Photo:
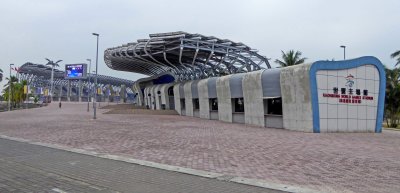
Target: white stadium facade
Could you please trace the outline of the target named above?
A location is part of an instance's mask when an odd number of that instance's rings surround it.
[[[268,59],[244,44],[214,37],[182,32],[171,33],[151,34],[149,38],[105,50],[104,58],[107,65],[113,69],[144,74],[150,77],[137,80],[133,85],[132,90],[137,105],[146,106],[151,109],[174,109],[181,115],[231,122],[255,125],[271,128],[279,128],[298,131],[319,133],[332,132],[373,132],[380,133],[382,127],[386,81],[384,67],[376,57],[366,56],[349,60],[337,61],[320,61],[288,67],[271,69]]]

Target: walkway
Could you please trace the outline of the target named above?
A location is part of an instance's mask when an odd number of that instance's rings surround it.
[[[0,192],[51,192],[55,193],[78,192],[97,192],[101,193],[112,192],[121,192],[162,193],[169,192],[173,193],[184,192],[202,193],[204,192],[227,193],[235,192],[238,193],[246,192],[251,193],[255,192],[262,193],[280,193],[277,191],[213,179],[205,178],[132,164],[124,162],[105,159],[34,145],[4,139],[0,139]]]
[[[64,103],[62,109],[58,109],[57,105],[36,109],[7,112],[0,114],[0,134],[8,136],[27,139],[34,141],[59,145],[122,156],[165,164],[241,177],[258,179],[273,183],[284,184],[317,190],[325,192],[398,192],[400,188],[400,132],[392,131],[385,131],[381,134],[367,133],[352,133],[318,134],[295,132],[277,129],[272,129],[173,115],[103,114],[107,109],[99,110],[97,121],[91,119],[92,114],[87,112],[85,104]]]

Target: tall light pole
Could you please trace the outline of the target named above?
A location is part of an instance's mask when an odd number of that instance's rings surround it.
[[[87,112],[89,112],[90,97],[90,92],[91,94],[90,89],[90,83],[91,85],[90,80],[91,65],[91,59],[87,59],[85,60],[89,61],[89,67],[88,82],[89,87],[88,90],[88,101],[87,108]]]
[[[53,61],[48,59],[49,58],[44,58],[49,62],[45,65],[51,65],[52,69],[51,67],[51,81],[50,85],[51,83],[50,90],[50,98],[52,102],[53,97],[52,99],[53,91],[53,85],[54,71],[54,67],[56,66],[58,67],[59,65],[57,64],[63,60],[58,60],[58,61],[54,63]]]
[[[30,108],[29,107],[28,102],[29,104],[29,85],[31,80],[31,76],[30,74],[31,70],[28,70],[27,76],[26,80],[27,78],[27,82],[26,89],[27,87],[26,92],[26,109]]]
[[[12,82],[11,75],[11,69],[14,64],[10,64],[9,71],[10,72],[9,77],[9,86],[8,84],[9,88],[9,91],[8,104],[9,111],[11,111],[11,86]]]
[[[93,119],[96,119],[96,110],[97,94],[97,83],[98,67],[98,52],[99,38],[99,34],[95,33],[93,33],[91,34],[97,37],[97,42],[96,57],[96,69],[95,84],[95,89],[96,93],[94,101],[94,114]]]
[[[92,92],[93,98],[94,96],[93,101],[93,109],[95,104],[94,102],[94,97],[95,98],[97,94],[97,90],[95,89],[94,88]],[[93,69],[92,74],[95,75],[96,73],[95,69],[94,71]]]
[[[344,49],[344,61],[346,58],[346,46],[344,45],[339,46]]]

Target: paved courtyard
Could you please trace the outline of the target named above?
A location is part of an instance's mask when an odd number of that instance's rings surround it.
[[[283,193],[283,192],[269,189],[202,177],[170,171],[119,161],[75,153],[12,140],[0,139],[0,193],[10,192],[17,193],[119,193],[123,192],[158,193],[226,193]]]
[[[87,104],[64,103],[61,110],[56,104],[41,108],[0,113],[0,134],[12,137],[23,138],[39,142],[55,144],[99,152],[131,157],[137,159],[237,176],[260,179],[265,181],[303,187],[318,190],[324,192],[400,192],[400,132],[392,131],[385,131],[381,134],[367,133],[354,133],[318,134],[295,132],[277,129],[264,128],[182,116],[169,115],[121,114],[102,114],[110,109],[99,109],[98,120],[91,120],[92,112],[86,112]]]

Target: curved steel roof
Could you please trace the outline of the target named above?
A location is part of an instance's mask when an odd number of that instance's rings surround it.
[[[41,80],[50,80],[51,78],[51,68],[50,66],[46,66],[42,64],[35,64],[28,62],[27,62],[20,67],[19,72],[21,74],[25,74],[25,75],[29,74],[34,75],[40,79]],[[127,87],[131,87],[134,83],[134,81],[119,78],[103,75],[99,75],[97,76],[98,80],[98,84],[102,85],[106,85],[109,84],[113,86],[117,86],[126,85]],[[57,69],[54,69],[54,80],[55,84],[63,84],[63,82],[68,82],[68,80],[65,80],[64,77],[65,72]],[[95,75],[93,74],[88,74],[88,77],[90,77],[90,84],[93,84]],[[87,84],[88,80],[89,79],[84,79],[85,84]]]
[[[130,43],[120,46],[106,49],[104,53],[104,59],[106,64],[112,69],[139,73],[151,76],[167,72],[175,75],[178,80],[186,80],[197,79],[215,76],[221,76],[229,74],[248,72],[267,68],[271,68],[267,58],[257,53],[257,51],[240,42],[236,42],[226,39],[220,39],[213,36],[206,36],[199,34],[193,34],[179,31],[180,32],[150,34],[148,39],[140,39],[135,42]]]

